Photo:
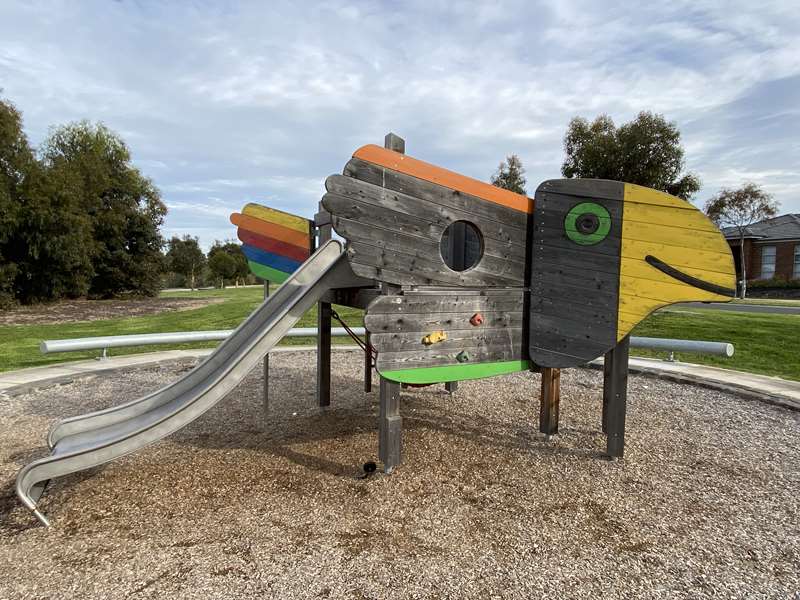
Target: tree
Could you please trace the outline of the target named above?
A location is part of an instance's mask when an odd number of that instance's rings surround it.
[[[772,196],[753,183],[748,183],[736,190],[725,188],[705,203],[704,209],[709,218],[720,227],[735,227],[739,235],[741,274],[741,297],[746,298],[747,284],[746,267],[744,247],[744,239],[747,227],[762,220],[775,216],[778,210],[778,204],[773,200]]]
[[[7,304],[15,300],[25,303],[54,299],[64,296],[76,297],[86,293],[92,270],[89,252],[91,237],[90,223],[79,207],[79,198],[72,189],[60,187],[50,173],[37,159],[23,132],[21,115],[11,103],[0,100],[0,303]]]
[[[124,141],[106,126],[83,121],[56,128],[44,143],[42,149],[43,163],[60,189],[68,191],[80,200],[82,213],[88,215],[91,228],[90,252],[93,271],[88,292],[94,296],[109,297],[126,291],[153,296],[159,290],[159,274],[161,270],[163,239],[158,231],[166,211],[157,188],[132,165],[130,152]]]
[[[684,151],[680,142],[680,133],[675,123],[666,121],[662,115],[642,111],[634,120],[617,128],[609,116],[601,115],[590,123],[586,119],[577,117],[572,119],[564,138],[565,159],[562,165],[562,174],[566,177],[596,178],[616,180],[640,185],[663,191],[689,201],[700,188],[700,179],[692,173],[681,174],[684,167]]]
[[[495,173],[491,178],[492,185],[525,195],[526,193],[525,187],[526,183],[525,172],[521,161],[517,155],[511,154],[504,161],[500,163]]]
[[[185,235],[182,240],[174,236],[168,243],[169,248],[166,257],[167,266],[170,271],[183,275],[192,290],[195,289],[197,275],[201,274],[202,270],[206,263],[206,258],[199,245],[198,238]]]
[[[240,279],[244,282],[250,272],[246,256],[237,242],[228,240],[224,242],[216,241],[209,251],[208,255],[209,260],[216,254],[220,252],[226,253],[234,260],[235,268],[232,274],[227,278],[234,279],[236,286]]]
[[[236,261],[234,257],[223,251],[217,251],[214,255],[210,255],[208,262],[208,266],[214,278],[220,280],[220,287],[224,288],[226,279],[230,280],[235,277],[237,269]]]

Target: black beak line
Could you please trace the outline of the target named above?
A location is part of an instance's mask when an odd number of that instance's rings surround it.
[[[652,255],[648,255],[644,258],[647,263],[671,277],[677,280],[697,288],[713,293],[729,297],[735,297],[737,292],[733,289],[727,288],[710,283],[687,274],[671,266]]]

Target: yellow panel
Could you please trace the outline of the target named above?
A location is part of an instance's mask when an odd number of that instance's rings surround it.
[[[248,203],[244,208],[242,212],[243,214],[276,224],[305,233],[309,233],[309,220],[295,215],[253,203]]]
[[[629,276],[658,282],[665,281],[672,283],[680,283],[658,270],[643,260],[623,257],[621,260],[621,271]],[[680,270],[687,274],[707,282],[727,288],[730,284],[730,277],[729,273],[723,273],[685,266],[679,266]]]
[[[626,203],[631,202],[674,208],[696,210],[696,208],[689,202],[666,193],[650,188],[628,183],[626,182],[624,192],[624,199]]]
[[[630,211],[625,210],[626,220],[630,224],[637,222],[656,224],[664,224],[674,227],[682,227],[694,231],[706,231],[719,234],[719,229],[696,208],[687,208],[679,209],[672,207],[632,202],[623,204],[625,208],[631,208],[629,220],[627,216]]]
[[[670,276],[644,261],[647,256],[652,256],[683,273],[707,283],[730,289],[735,288],[735,273],[732,255],[725,239],[713,223],[702,213],[687,202],[660,192],[626,184],[622,228],[617,338],[621,339],[654,310],[673,303],[691,301],[729,301],[729,297],[704,290]]]
[[[666,239],[665,243],[685,249],[686,247],[715,251],[719,248],[720,232],[716,231],[693,230],[682,227],[675,227],[668,224],[659,224],[636,222],[635,227],[626,228],[626,240],[636,240],[648,242],[658,239]]]
[[[698,240],[699,244],[680,247],[662,243],[656,241],[646,242],[635,240],[628,240],[624,233],[621,245],[621,257],[644,260],[646,256],[651,255],[677,268],[692,268],[707,271],[731,274],[733,267],[733,260],[730,250],[724,253],[714,250],[702,249],[702,240]],[[729,248],[726,242],[724,248]],[[733,279],[730,286],[733,287]]]

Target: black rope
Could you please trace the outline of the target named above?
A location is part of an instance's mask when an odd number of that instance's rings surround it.
[[[331,316],[340,323],[347,333],[366,354],[368,351],[372,358],[375,359],[377,354],[374,348],[363,340],[346,324],[335,310],[331,309]]]

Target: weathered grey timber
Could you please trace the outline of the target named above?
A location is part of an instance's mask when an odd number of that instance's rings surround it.
[[[585,363],[616,345],[618,310],[619,272],[624,183],[593,180],[553,180],[544,182],[536,189],[531,258],[529,345],[530,359],[541,367],[570,367]],[[584,211],[580,218],[594,225],[594,230],[585,230],[587,236],[601,230],[600,223],[609,223],[609,230],[590,241],[574,234],[576,230],[568,231],[567,215],[584,202],[607,212],[608,218]],[[596,318],[586,320],[593,312]]]
[[[323,207],[332,214],[334,230],[350,241],[348,251],[355,272],[366,277],[377,277],[384,281],[405,285],[455,285],[467,287],[488,286],[524,286],[527,245],[527,214],[428,182],[354,159],[345,170],[346,175],[332,175],[326,181],[327,194],[323,198]],[[450,269],[443,260],[440,247],[442,236],[449,225],[460,221],[470,222],[478,229],[480,237],[481,259],[472,267],[462,271]]]
[[[438,205],[447,210],[466,212],[484,222],[493,221],[504,230],[508,230],[509,238],[524,246],[524,241],[518,241],[526,236],[528,221],[527,214],[445,187],[354,158],[349,161],[342,172],[346,176],[419,199],[430,205]]]
[[[402,417],[400,413],[400,384],[381,378],[380,383],[379,441],[379,459],[383,463],[384,473],[391,473],[402,461]]]
[[[548,436],[558,434],[560,402],[560,369],[550,368],[542,368],[541,373],[540,416],[540,432]]]
[[[628,368],[630,336],[626,336],[610,351],[606,355],[605,360],[610,364],[607,368],[604,364],[603,423],[603,429],[607,435],[607,455],[614,458],[621,458],[624,454],[627,392]]]
[[[526,359],[525,332],[524,291],[518,288],[488,294],[480,290],[429,290],[407,291],[401,295],[382,296],[371,303],[365,316],[365,327],[371,332],[371,340],[378,353],[376,365],[379,372],[421,366],[453,365],[461,363],[492,362]],[[425,335],[442,330],[446,335],[446,339],[430,344],[424,342]],[[480,315],[480,323],[470,321],[476,315]]]
[[[332,309],[330,303],[323,300],[318,302],[317,329],[317,388],[316,393],[318,406],[329,406],[331,401],[331,351],[332,339],[331,332],[332,320],[331,313]],[[318,245],[320,246],[332,239],[332,227],[330,217],[323,210],[321,201],[319,205],[321,217],[316,223],[318,230]]]

